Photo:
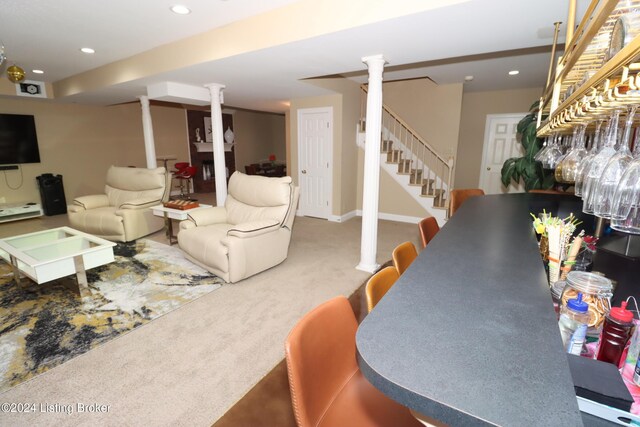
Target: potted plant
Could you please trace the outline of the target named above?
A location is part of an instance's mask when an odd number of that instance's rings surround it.
[[[536,101],[531,107],[529,113],[517,124],[517,132],[519,136],[519,141],[523,146],[525,153],[523,157],[516,157],[510,158],[505,161],[501,170],[501,181],[506,188],[512,183],[518,184],[522,180],[527,192],[534,189],[549,189],[553,187],[555,182],[553,173],[545,171],[539,161],[534,160],[536,153],[541,149],[543,142],[542,138],[537,138],[536,133],[536,129],[538,109],[539,102]]]

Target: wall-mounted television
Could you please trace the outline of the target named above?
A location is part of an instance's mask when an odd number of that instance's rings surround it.
[[[34,116],[30,115],[6,114],[0,114],[0,165],[5,164],[39,163],[40,159]]]

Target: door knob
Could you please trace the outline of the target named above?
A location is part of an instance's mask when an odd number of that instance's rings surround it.
[[[489,171],[492,169],[489,167],[487,167],[487,170]]]
[[[305,174],[308,172],[305,170],[300,171],[303,173],[301,174]]]

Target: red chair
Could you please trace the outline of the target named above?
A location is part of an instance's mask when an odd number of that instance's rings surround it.
[[[174,166],[176,170],[170,172],[173,173],[175,173],[174,174],[179,172],[190,166],[191,165],[187,162],[178,162],[174,164]]]
[[[194,166],[188,166],[187,166],[174,172],[174,178],[179,180],[180,184],[180,198],[185,199],[189,199],[189,185],[190,181],[196,173],[198,169]],[[184,191],[186,186],[186,192]]]

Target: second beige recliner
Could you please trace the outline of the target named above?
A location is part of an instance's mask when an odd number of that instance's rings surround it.
[[[246,175],[236,171],[230,178],[225,206],[197,210],[189,213],[189,219],[181,223],[178,238],[179,245],[189,260],[215,274],[227,282],[234,283],[272,267],[284,261],[287,256],[299,193],[298,188],[293,186],[291,177],[273,178]]]

